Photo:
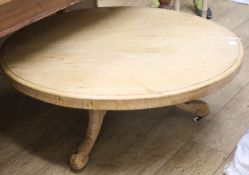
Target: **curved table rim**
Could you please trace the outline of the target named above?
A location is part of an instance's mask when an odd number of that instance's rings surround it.
[[[8,68],[3,58],[3,52],[5,46],[8,41],[8,38],[0,50],[0,57],[2,57],[0,60],[2,67],[2,71],[5,76],[14,87],[19,91],[27,95],[45,102],[65,107],[78,108],[82,109],[103,110],[129,110],[144,109],[160,107],[166,106],[170,106],[194,100],[207,95],[222,87],[232,80],[238,73],[240,69],[243,60],[244,52],[243,46],[240,40],[237,40],[239,47],[239,55],[235,62],[226,70],[217,76],[210,79],[204,82],[189,87],[176,90],[174,94],[166,95],[162,93],[146,97],[138,98],[122,98],[122,96],[117,99],[110,99],[106,98],[100,99],[85,97],[71,95],[63,92],[47,88],[34,84],[33,83],[23,79],[14,73],[10,70]],[[227,30],[236,37],[234,33],[224,27],[223,28]]]

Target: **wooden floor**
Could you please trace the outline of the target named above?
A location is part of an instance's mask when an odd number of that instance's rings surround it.
[[[193,116],[174,107],[168,107],[150,110],[115,112],[109,112],[104,122],[100,135],[92,153],[88,166],[78,174],[85,175],[136,175],[140,174],[147,175],[221,175],[225,164],[231,160],[237,143],[243,134],[249,127],[249,20],[249,6],[236,4],[225,0],[209,0],[214,16],[213,20],[227,27],[233,31],[242,39],[246,52],[244,64],[240,73],[237,78],[224,88],[203,99],[210,104],[211,114],[199,123],[192,123]],[[83,110],[68,109],[40,102],[17,92],[8,85],[0,74],[0,175],[67,175],[74,174],[68,167],[69,156],[74,151],[84,135],[87,122],[87,112]],[[183,6],[183,11],[193,13],[192,0],[185,0]]]

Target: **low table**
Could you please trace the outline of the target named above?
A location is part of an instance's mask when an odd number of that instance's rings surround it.
[[[207,20],[187,14],[159,9],[122,7],[124,8],[101,8],[68,13],[48,18],[23,29],[12,36],[5,44],[1,52],[1,66],[6,77],[15,88],[28,95],[37,99],[60,106],[85,109],[89,109],[89,123],[85,139],[75,154],[71,158],[71,167],[75,170],[81,169],[86,165],[89,154],[99,133],[106,110],[133,110],[175,105],[185,110],[195,113],[200,117],[208,115],[208,107],[203,101],[194,101],[203,96],[207,95],[220,88],[230,81],[238,72],[242,63],[243,49],[241,42],[234,34],[225,28]]]

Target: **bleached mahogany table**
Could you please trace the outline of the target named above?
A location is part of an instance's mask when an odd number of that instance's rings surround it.
[[[225,28],[205,19],[187,14],[159,9],[141,8],[127,8],[101,8],[63,14],[46,19],[25,28],[18,32],[8,39],[1,52],[2,57],[1,63],[4,74],[14,87],[25,94],[46,102],[61,106],[85,109],[89,110],[89,123],[86,136],[78,150],[71,158],[71,168],[77,170],[81,169],[86,165],[89,154],[99,133],[106,110],[131,110],[176,105],[180,108],[194,113],[200,117],[208,115],[208,106],[204,102],[195,100],[220,88],[233,79],[238,72],[242,62],[243,48],[239,39],[231,32]]]

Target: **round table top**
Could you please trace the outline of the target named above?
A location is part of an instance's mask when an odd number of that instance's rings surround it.
[[[139,109],[173,105],[195,99],[204,96],[221,87],[231,80],[237,73],[242,62],[243,48],[239,39],[227,29],[212,22],[193,15],[160,9],[123,7],[117,8],[101,8],[68,13],[51,17],[27,27],[13,35],[6,43],[2,51],[2,59],[1,63],[3,71],[12,84],[20,91],[35,98],[51,103],[63,106],[78,108],[106,110],[120,110]]]

